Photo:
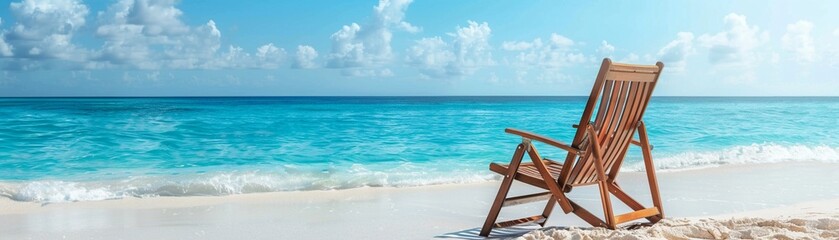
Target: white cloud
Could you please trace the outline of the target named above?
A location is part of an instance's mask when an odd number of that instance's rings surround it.
[[[292,63],[292,68],[309,69],[317,67],[317,65],[314,61],[318,56],[317,51],[313,47],[306,45],[299,45],[293,62]]]
[[[182,69],[207,68],[212,68],[225,67],[223,63],[221,66],[210,66],[210,63],[215,61],[218,57],[218,52],[221,47],[221,39],[222,33],[217,27],[215,21],[210,20],[205,24],[201,25],[184,34],[172,36],[170,40],[162,45],[165,47],[163,59],[171,59],[172,63],[170,67]]]
[[[174,6],[177,2],[173,0],[121,0],[108,7],[106,11],[97,13],[101,25],[96,29],[96,35],[105,40],[102,49],[98,51],[93,60],[102,63],[98,67],[130,67],[142,69],[158,69],[162,68],[177,69],[258,68],[272,69],[281,67],[287,55],[284,49],[270,43],[257,47],[252,54],[237,46],[229,46],[226,52],[221,52],[221,33],[214,20],[209,20],[205,25],[189,26],[181,20],[182,11]]]
[[[189,31],[189,28],[179,19],[183,12],[175,7],[176,0],[136,0],[128,13],[125,17],[128,23],[143,26],[143,33],[150,36],[163,35],[183,34]]]
[[[180,69],[205,68],[218,64],[216,54],[220,47],[221,34],[213,20],[209,20],[206,24],[193,27],[188,26],[180,20],[182,12],[174,6],[175,1],[169,0],[154,1],[142,0],[122,0],[108,7],[106,11],[97,13],[101,25],[96,29],[96,35],[104,39],[105,43],[94,59],[103,63],[107,66],[128,66],[143,69],[173,68]]]
[[[686,59],[690,55],[692,55],[695,51],[693,44],[694,35],[689,32],[678,32],[676,39],[670,42],[658,51],[657,55],[660,60],[667,65],[668,68],[672,71],[680,72],[684,70],[687,63]]]
[[[609,44],[607,41],[603,40],[601,43],[600,47],[596,50],[598,54],[599,54],[603,57],[611,57],[612,53],[615,51],[615,47],[614,46]]]
[[[522,67],[528,68],[535,67],[551,69],[556,69],[573,65],[574,64],[587,62],[588,58],[577,49],[573,48],[577,44],[572,40],[559,34],[553,33],[546,44],[541,38],[537,38],[530,42],[512,42],[511,45],[530,46],[521,50],[511,49],[506,49],[520,52],[516,57],[516,63]]]
[[[757,26],[751,26],[748,24],[745,16],[731,13],[724,17],[724,21],[727,26],[727,30],[711,35],[705,34],[697,38],[701,45],[709,49],[709,60],[716,65],[726,67],[752,67],[759,59],[757,49],[768,40],[768,32],[761,32]]]
[[[269,69],[274,69],[279,67],[283,62],[286,56],[286,53],[284,49],[274,46],[273,43],[271,43],[257,47],[255,56],[257,61],[256,65],[262,68]]]
[[[816,59],[816,53],[811,32],[813,28],[813,23],[802,20],[792,24],[787,25],[787,32],[783,35],[782,40],[783,47],[787,50],[793,52],[796,60],[800,63],[813,63]]]
[[[374,9],[374,18],[376,18],[375,23],[383,23],[386,25],[393,25],[402,30],[412,33],[416,33],[421,31],[421,28],[404,21],[403,20],[407,9],[412,0],[380,0],[378,5]]]
[[[491,47],[489,43],[489,38],[491,35],[491,30],[487,22],[479,23],[472,21],[468,21],[468,26],[464,27],[458,27],[456,33],[450,35],[454,37],[453,45],[456,58],[454,69],[455,72],[471,74],[476,68],[494,65],[495,63],[492,57],[491,51]]]
[[[572,78],[569,75],[563,72],[563,68],[590,61],[588,56],[587,58],[576,46],[581,45],[568,38],[553,32],[547,42],[540,38],[536,38],[529,42],[508,42],[509,46],[528,46],[517,48],[507,48],[506,50],[518,53],[513,61],[511,62],[516,69],[516,76],[519,82],[523,82],[526,79],[534,79],[542,83],[554,83],[566,81]],[[604,51],[613,51],[608,48],[615,48],[604,41],[601,47]],[[527,75],[532,72],[535,76],[531,77]],[[533,69],[538,69],[538,71],[533,71]]]
[[[364,43],[357,40],[357,35],[361,28],[358,24],[352,23],[351,25],[342,27],[342,29],[332,35],[331,38],[333,42],[332,51],[328,57],[329,60],[327,66],[336,68],[355,67],[370,65],[367,54],[364,51]]]
[[[215,68],[232,67],[241,68],[247,67],[250,65],[248,62],[251,58],[249,53],[245,52],[243,48],[236,46],[231,45],[228,47],[228,51],[222,54],[220,59],[211,67]]]
[[[378,66],[391,60],[392,56],[391,42],[392,36],[391,29],[398,29],[414,33],[421,29],[404,21],[405,13],[412,0],[380,0],[377,6],[373,7],[373,16],[371,22],[362,26],[357,23],[353,23],[349,25],[345,25],[331,36],[332,42],[332,50],[327,57],[327,66],[333,68],[367,67]]]
[[[190,26],[182,20],[183,12],[176,7],[178,0],[119,0],[110,5],[104,10],[97,13],[97,26],[93,29],[94,36],[103,40],[101,47],[93,50],[79,47],[71,43],[72,39],[86,23],[85,19],[89,11],[87,7],[78,0],[25,0],[9,4],[16,21],[9,29],[0,29],[0,57],[13,57],[5,61],[4,69],[35,69],[41,67],[68,66],[72,69],[84,68],[167,69],[263,68],[270,69],[282,67],[287,56],[286,51],[270,42],[255,48],[253,52],[247,52],[240,47],[230,46],[226,52],[220,52],[222,34],[212,19],[198,26]]]
[[[443,77],[472,74],[478,68],[495,65],[491,52],[491,47],[489,43],[489,39],[491,35],[491,29],[486,21],[480,24],[473,21],[468,21],[468,26],[462,27],[457,27],[456,32],[447,34],[453,38],[451,43],[447,43],[439,37],[425,38],[416,41],[413,46],[408,48],[405,59],[407,63],[420,69],[423,74],[433,77]]]
[[[424,38],[416,41],[414,45],[408,48],[406,55],[406,62],[411,65],[418,67],[423,74],[429,75],[435,77],[443,77],[447,75],[447,69],[456,59],[451,47],[439,37],[435,37],[431,38]]]
[[[78,29],[85,25],[85,18],[89,12],[88,7],[78,0],[27,0],[20,2],[14,2],[9,5],[12,13],[17,19],[10,32],[3,33],[3,41],[0,45],[0,52],[5,56],[14,56],[20,58],[43,59],[58,59],[76,61],[81,61],[86,57],[87,53],[73,44],[71,40]]]

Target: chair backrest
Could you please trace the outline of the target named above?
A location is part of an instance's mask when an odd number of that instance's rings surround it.
[[[568,186],[584,185],[596,182],[597,176],[594,165],[598,163],[594,158],[588,138],[595,137],[600,145],[603,155],[603,168],[610,177],[614,177],[620,167],[639,122],[642,118],[657,81],[663,68],[663,63],[659,62],[654,65],[641,65],[614,63],[606,57],[603,62],[580,121],[572,146],[584,150],[585,154],[579,157],[575,154],[569,152],[558,181]],[[592,123],[597,136],[588,136],[586,129]],[[597,110],[594,121],[590,120]]]

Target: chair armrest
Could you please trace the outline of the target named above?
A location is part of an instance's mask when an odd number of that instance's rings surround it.
[[[545,143],[552,146],[568,151],[575,154],[580,154],[580,150],[564,143],[560,142],[544,136],[529,132],[510,128],[506,128],[505,131],[507,133],[517,135],[529,139]]]
[[[640,141],[635,139],[631,139],[630,143],[636,145],[640,147],[641,146],[642,146]],[[653,150],[654,149],[654,145],[650,144],[650,150]]]

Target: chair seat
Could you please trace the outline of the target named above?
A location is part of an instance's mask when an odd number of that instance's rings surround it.
[[[542,177],[535,165],[532,163],[521,163],[516,173],[515,179],[528,184],[545,189],[549,189]],[[559,177],[563,165],[550,159],[544,159],[545,164],[549,171],[553,177]],[[490,170],[502,175],[506,175],[509,168],[509,164],[490,163]]]

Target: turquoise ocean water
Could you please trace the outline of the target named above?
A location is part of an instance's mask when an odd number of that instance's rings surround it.
[[[0,98],[0,196],[20,201],[54,202],[111,199],[126,197],[220,195],[255,192],[341,189],[372,186],[417,186],[435,184],[478,182],[499,179],[486,168],[490,161],[508,161],[520,138],[502,132],[506,126],[537,132],[565,142],[571,140],[586,99],[581,97],[258,97],[254,98]],[[782,162],[839,162],[839,98],[734,98],[654,97],[644,119],[648,126],[658,168],[667,171],[728,165]],[[623,167],[624,171],[641,171],[640,153],[633,149]],[[544,155],[562,158],[564,153],[538,144]]]

